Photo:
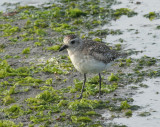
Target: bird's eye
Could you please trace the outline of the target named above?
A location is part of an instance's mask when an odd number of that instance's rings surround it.
[[[75,42],[75,40],[71,41],[71,44],[74,44]]]

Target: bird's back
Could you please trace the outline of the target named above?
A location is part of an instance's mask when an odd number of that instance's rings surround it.
[[[101,61],[107,64],[114,60],[114,59],[118,58],[119,54],[114,50],[111,50],[109,47],[102,43],[91,41],[93,40],[85,40],[82,46],[81,45],[81,50],[84,55],[88,55],[93,56],[93,58],[99,61]]]

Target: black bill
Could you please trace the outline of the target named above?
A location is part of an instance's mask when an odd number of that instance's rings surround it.
[[[68,48],[68,46],[67,45],[63,45],[59,50],[59,52],[63,50]]]

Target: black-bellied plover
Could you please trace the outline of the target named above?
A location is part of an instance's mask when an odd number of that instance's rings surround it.
[[[110,66],[111,62],[119,56],[119,55],[115,50],[111,50],[109,47],[102,43],[91,41],[93,40],[83,40],[78,37],[79,36],[73,35],[68,35],[64,37],[63,42],[64,40],[64,45],[61,47],[59,51],[61,51],[65,49],[67,49],[69,56],[75,68],[84,75],[84,80],[82,88],[80,97],[77,99],[81,99],[83,95],[83,91],[85,86],[86,78],[86,74],[89,73],[99,73],[99,98],[101,94],[101,76],[100,72],[101,72],[108,66]]]

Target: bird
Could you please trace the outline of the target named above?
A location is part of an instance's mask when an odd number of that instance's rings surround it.
[[[90,40],[78,38],[80,37],[74,34],[70,34],[72,35],[66,35],[63,40],[64,44],[60,47],[59,51],[61,51],[67,49],[69,57],[70,57],[72,63],[77,70],[84,75],[84,79],[82,87],[80,96],[76,99],[82,99],[83,97],[83,93],[86,81],[86,74],[91,73],[98,73],[99,77],[99,94],[98,96],[100,99],[101,95],[101,72],[111,65],[116,58],[118,58],[119,54],[116,50],[113,50],[109,47],[103,43],[98,42]]]

